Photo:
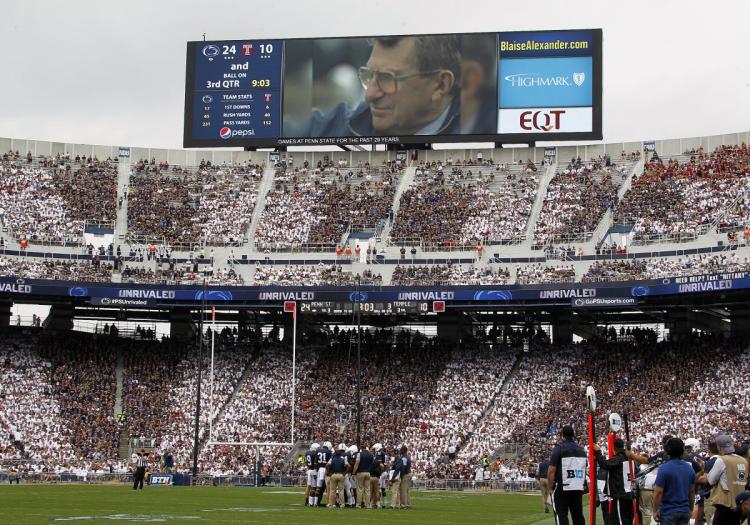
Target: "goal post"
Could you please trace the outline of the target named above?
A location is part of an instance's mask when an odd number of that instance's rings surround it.
[[[290,423],[290,442],[226,441],[214,441],[213,436],[214,398],[213,394],[214,384],[215,362],[214,347],[215,317],[212,331],[210,370],[209,401],[210,408],[209,427],[209,432],[208,439],[206,443],[206,447],[221,446],[231,446],[254,447],[257,449],[261,447],[293,447],[295,443],[296,392],[296,336],[297,314],[296,301],[285,301],[284,306],[284,312],[292,314],[293,323],[292,346],[292,373]]]

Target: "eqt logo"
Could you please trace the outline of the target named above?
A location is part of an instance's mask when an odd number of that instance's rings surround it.
[[[231,129],[228,127],[222,127],[219,132],[220,136],[220,138],[225,139],[227,139],[231,137],[231,133],[232,133]]]
[[[547,132],[555,130],[560,130],[561,124],[561,116],[567,112],[564,110],[556,110],[544,111],[538,110],[536,111],[525,111],[520,114],[519,120],[519,124],[521,128],[527,131],[537,130]]]

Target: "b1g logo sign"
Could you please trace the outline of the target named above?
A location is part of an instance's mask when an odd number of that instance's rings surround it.
[[[498,128],[499,133],[515,134],[573,132],[591,132],[593,123],[591,106],[583,108],[531,108],[499,109]]]
[[[583,490],[585,475],[586,461],[587,461],[585,457],[563,457],[561,460],[561,465],[563,476],[563,491],[570,491]]]

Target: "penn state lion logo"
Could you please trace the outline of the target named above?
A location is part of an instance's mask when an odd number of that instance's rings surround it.
[[[574,83],[578,86],[582,86],[585,81],[586,76],[584,72],[579,72],[581,73],[573,73],[573,79]]]

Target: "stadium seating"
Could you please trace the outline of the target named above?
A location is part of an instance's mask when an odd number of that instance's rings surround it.
[[[556,441],[556,430],[572,422],[580,435],[584,428],[583,386],[594,383],[599,397],[597,424],[603,427],[610,411],[629,411],[636,447],[645,452],[656,452],[664,432],[705,440],[716,430],[731,432],[738,440],[749,439],[747,407],[750,391],[740,379],[748,373],[749,342],[697,337],[681,342],[655,342],[656,334],[647,330],[609,331],[587,343],[552,350],[539,338],[530,352],[481,342],[452,351],[432,338],[382,330],[362,335],[363,375],[361,385],[363,395],[362,442],[382,442],[390,449],[403,442],[413,450],[417,476],[470,480],[480,459],[513,442],[529,448],[528,458],[506,459],[498,475],[518,479],[533,471],[528,462],[537,460]],[[0,345],[0,430],[0,463],[20,460],[31,469],[47,468],[51,472],[119,466],[116,450],[121,428],[114,422],[116,354],[124,355],[123,403],[129,435],[174,455],[179,471],[191,467],[197,351],[167,342],[135,341],[108,336],[75,335],[64,339],[26,333],[5,338]],[[238,343],[223,334],[217,340],[212,411],[207,356],[203,362],[200,469],[214,475],[250,474],[255,457],[254,449],[226,444],[241,442],[287,442],[290,436],[291,352],[279,343]],[[352,443],[356,436],[356,418],[353,332],[335,330],[332,334],[311,335],[304,352],[298,347],[297,376],[296,439]],[[296,474],[296,465],[286,462],[284,447],[262,447],[261,454],[274,472]],[[209,419],[213,422],[212,446],[207,445]]]
[[[220,268],[212,269],[210,273],[205,271],[197,272],[193,271],[193,265],[187,263],[183,266],[175,266],[174,264],[165,262],[160,264],[156,271],[150,268],[126,266],[121,273],[121,282],[130,283],[171,284],[202,285],[205,277],[207,285],[214,286],[224,285],[239,286],[245,284],[241,275],[232,268]]]
[[[178,245],[188,246],[200,243],[215,245],[237,244],[242,242],[250,222],[257,198],[258,182],[265,168],[261,165],[244,164],[240,165],[201,165],[194,171],[173,167],[151,171],[135,168],[130,178],[128,197],[128,234],[131,242],[160,242],[171,246]]]
[[[423,286],[457,284],[476,285],[507,284],[510,275],[507,269],[499,269],[495,271],[488,267],[483,269],[475,268],[464,268],[460,265],[432,265],[430,266],[396,266],[391,278],[391,285]]]
[[[576,273],[573,266],[545,266],[538,264],[536,265],[529,265],[519,266],[517,270],[516,284],[553,283],[570,283],[575,282]]]
[[[607,209],[615,205],[617,201],[617,190],[633,167],[633,163],[627,161],[613,164],[609,157],[592,160],[588,162],[582,162],[580,158],[572,159],[565,169],[559,169],[549,184],[540,214],[535,224],[534,235],[534,245],[538,248],[550,243],[576,243],[588,240]]]
[[[402,167],[394,162],[375,167],[364,163],[353,168],[321,162],[315,168],[306,163],[300,167],[277,165],[274,180],[274,189],[265,198],[265,207],[255,234],[256,246],[261,249],[287,249],[297,247],[319,247],[333,250],[351,225],[364,225],[381,228],[388,217]]]
[[[0,403],[0,421],[5,439],[11,439],[15,450],[10,449],[9,458],[22,458],[30,461],[34,469],[46,468],[51,472],[74,469],[89,468],[117,463],[118,434],[114,416],[115,383],[113,377],[116,353],[111,351],[126,344],[113,338],[106,341],[84,334],[73,334],[62,338],[47,336],[30,339],[26,337],[5,338],[0,346],[1,380],[3,397]]]
[[[124,405],[129,416],[128,429],[131,437],[141,437],[148,441],[153,439],[159,450],[172,452],[177,468],[187,469],[191,463],[193,445],[198,356],[196,348],[186,351],[184,345],[151,342],[140,345],[127,354],[124,388]],[[210,359],[208,352],[204,352],[201,386],[201,444],[207,439],[207,428],[209,420],[215,421],[218,412],[228,401],[252,357],[247,348],[236,346],[233,341],[224,341],[217,337],[213,383],[213,397],[211,393]]]
[[[628,261],[598,261],[591,265],[586,273],[582,278],[582,282],[609,281],[620,281],[694,275],[722,272],[750,271],[750,262],[745,258],[740,258],[736,253],[728,254],[724,253],[716,255],[688,256],[677,260],[671,259],[651,259]]]
[[[0,222],[11,229],[13,236],[17,239],[25,239],[33,243],[56,244],[83,244],[84,223],[88,219],[113,223],[117,209],[117,167],[111,161],[100,161],[95,158],[80,158],[72,159],[57,156],[49,159],[9,160],[0,160]]]
[[[279,266],[267,266],[257,265],[253,277],[253,284],[260,285],[303,286],[330,285],[338,286],[355,285],[359,276],[359,282],[363,285],[382,285],[382,276],[368,269],[361,275],[355,275],[350,271],[343,271],[342,266],[338,265],[326,266],[321,263],[314,266],[309,265]]]
[[[688,160],[682,162],[678,159],[668,159],[664,162],[656,156],[646,164],[643,175],[635,178],[630,189],[616,209],[615,222],[634,226],[635,241],[646,242],[660,240],[684,241],[693,239],[707,232],[710,226],[721,221],[722,217],[748,189],[750,182],[750,151],[745,144],[741,146],[723,146],[708,154],[701,152],[690,156]]]
[[[533,164],[508,166],[467,163],[446,164],[430,163],[417,166],[413,185],[403,193],[390,237],[395,245],[421,243],[430,249],[450,249],[461,246],[473,247],[480,243],[489,244],[520,243],[525,236],[525,232],[538,187],[537,167]]]
[[[91,260],[75,260],[71,261],[56,259],[38,259],[0,256],[0,276],[14,276],[22,278],[37,279],[68,280],[94,282],[111,282],[112,264],[100,261],[99,257],[95,257]]]

